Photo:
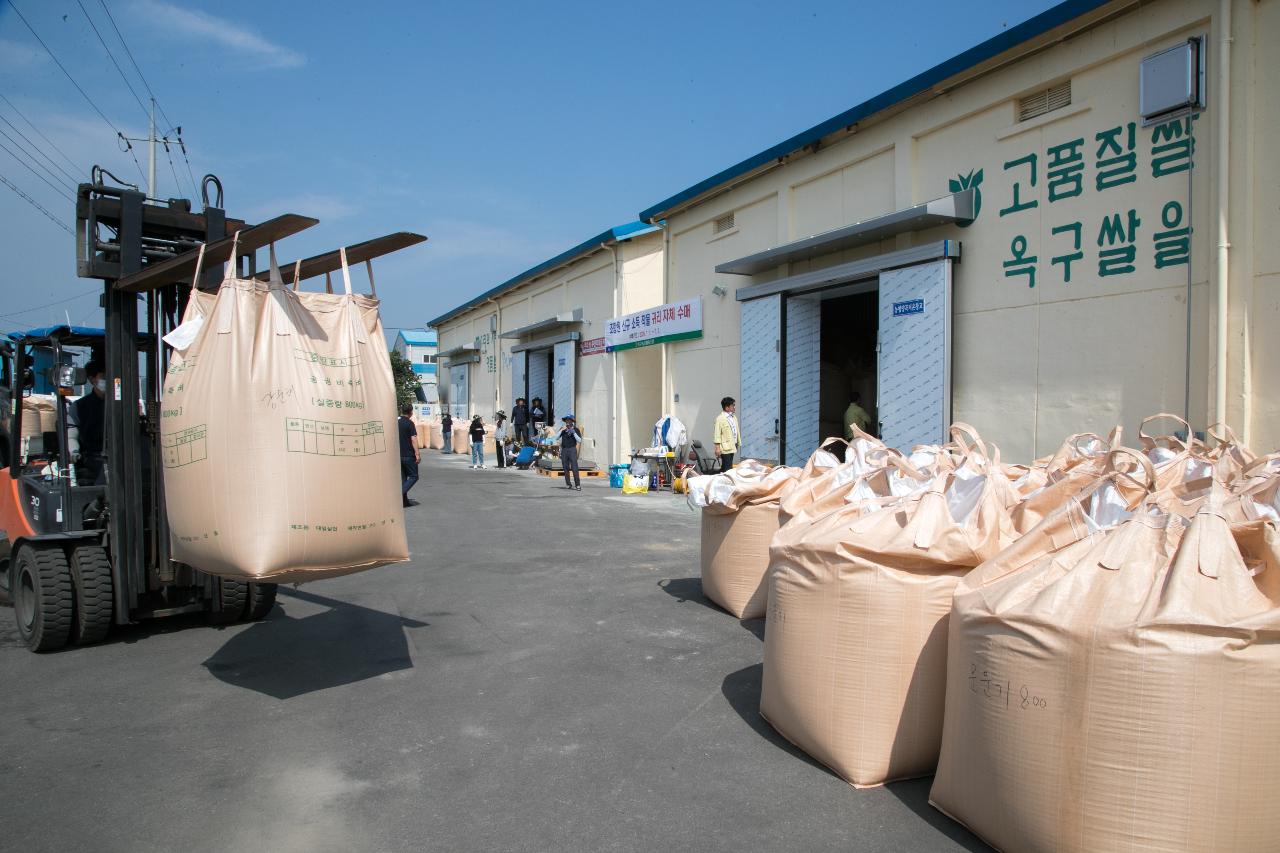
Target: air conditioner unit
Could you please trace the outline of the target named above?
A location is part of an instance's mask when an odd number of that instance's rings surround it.
[[[1140,66],[1140,112],[1144,126],[1163,121],[1174,115],[1205,108],[1205,38],[1200,36],[1142,59]]]

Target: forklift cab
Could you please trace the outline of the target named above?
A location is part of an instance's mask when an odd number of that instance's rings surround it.
[[[13,502],[14,522],[4,528],[28,535],[76,535],[102,530],[105,488],[92,472],[87,451],[79,446],[76,410],[77,397],[94,393],[86,383],[84,367],[73,364],[73,351],[100,352],[106,334],[100,329],[59,326],[12,335],[5,387],[0,393],[8,396],[8,422],[0,428],[0,445],[6,448],[4,477],[10,487],[3,498]],[[28,404],[39,388],[53,392],[44,397],[51,404],[42,409]],[[35,355],[39,351],[51,356],[49,365],[38,376]],[[15,384],[10,377],[22,379]]]

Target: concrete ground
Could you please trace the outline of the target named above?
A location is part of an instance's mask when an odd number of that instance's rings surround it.
[[[11,850],[196,851],[441,851],[770,850],[911,851],[986,850],[982,843],[927,805],[928,779],[858,792],[787,744],[758,716],[763,622],[739,622],[708,603],[699,590],[697,516],[670,494],[624,497],[603,479],[586,480],[579,494],[531,472],[470,471],[464,457],[428,452],[407,518],[413,562],[281,591],[279,608],[262,623],[215,629],[191,618],[116,630],[106,644],[37,656],[19,646],[9,609],[0,609],[0,847]]]

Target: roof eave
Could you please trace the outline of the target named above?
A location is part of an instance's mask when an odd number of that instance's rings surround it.
[[[736,164],[640,212],[639,221],[652,223],[704,200],[708,195],[722,192],[725,185],[739,179],[747,180],[766,167],[780,163],[786,158],[839,132],[849,130],[870,118],[921,95],[931,95],[936,88],[949,88],[948,81],[992,61],[1084,16],[1108,6],[1122,8],[1134,5],[1139,0],[1067,0],[873,97],[770,148]]]

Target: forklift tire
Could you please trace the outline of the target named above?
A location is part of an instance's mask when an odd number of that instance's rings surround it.
[[[219,593],[220,607],[209,612],[209,621],[214,624],[221,625],[231,624],[241,620],[244,614],[249,596],[248,590],[249,584],[245,582],[224,578],[218,578],[217,582]]]
[[[16,557],[13,575],[13,587],[14,607],[19,635],[28,648],[36,652],[51,651],[64,647],[70,634],[74,608],[71,575],[64,551],[58,546],[27,544],[21,547]]]
[[[266,617],[275,605],[278,586],[273,583],[248,583],[248,598],[243,618],[247,621],[258,621]]]
[[[106,636],[113,621],[114,609],[113,587],[111,566],[105,549],[95,544],[75,545],[69,549],[71,575],[74,589],[74,617],[71,628],[71,641],[77,645],[87,645],[102,641]]]

